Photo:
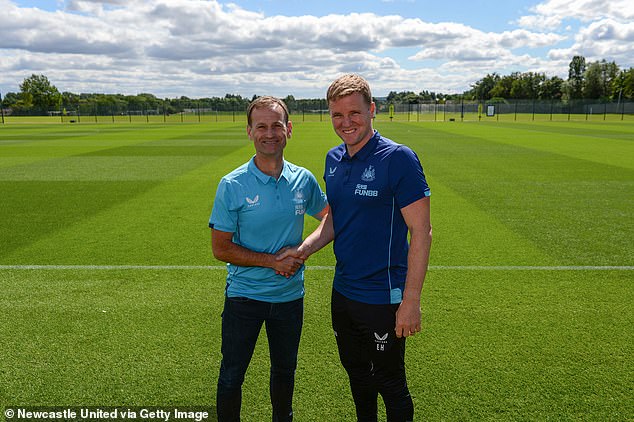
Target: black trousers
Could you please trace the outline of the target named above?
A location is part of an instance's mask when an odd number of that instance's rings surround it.
[[[377,422],[377,401],[379,393],[385,403],[387,422],[413,421],[413,403],[407,385],[405,370],[405,338],[397,338],[395,334],[395,322],[398,305],[373,305],[350,300],[333,289],[331,302],[332,324],[336,339],[341,362],[347,372],[359,422]]]
[[[298,351],[303,320],[303,298],[291,302],[281,303],[270,303],[240,297],[236,298],[226,298],[222,318],[222,358],[217,389],[217,413],[219,422],[239,422],[242,397],[242,386],[248,366],[252,357],[261,327],[265,324],[271,362],[270,379],[270,396],[272,407],[272,421],[277,422],[289,422],[293,420],[292,402]]]

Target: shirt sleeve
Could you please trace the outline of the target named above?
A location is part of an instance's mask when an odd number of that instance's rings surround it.
[[[308,181],[307,186],[309,190],[309,198],[307,202],[307,211],[309,215],[313,216],[321,211],[326,207],[327,203],[326,194],[322,190],[313,174],[307,170]]]
[[[231,187],[231,183],[224,179],[222,179],[218,186],[209,222],[209,227],[220,231],[233,233],[237,230],[238,214]]]
[[[418,157],[415,152],[406,146],[401,145],[396,149],[392,155],[389,166],[390,184],[395,194],[396,201],[399,208],[403,208],[420,199],[431,195],[430,189],[427,183],[422,166]]]

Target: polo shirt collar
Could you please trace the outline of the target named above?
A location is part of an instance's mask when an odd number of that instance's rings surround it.
[[[265,184],[272,180],[274,182],[278,182],[275,178],[262,172],[257,166],[254,161],[255,156],[253,156],[248,164],[248,170],[254,175],[263,183]],[[283,162],[283,168],[280,177],[285,179],[288,181],[290,180],[291,172],[287,161],[285,159]]]
[[[346,146],[345,150],[344,157],[349,160],[355,158],[364,161],[371,155],[376,148],[380,137],[380,135],[377,130],[374,130],[374,134],[364,146],[352,157],[349,156]]]

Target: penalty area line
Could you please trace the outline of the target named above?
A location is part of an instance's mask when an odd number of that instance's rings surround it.
[[[225,270],[227,266],[207,266],[185,265],[0,265],[0,270],[108,270],[156,270],[160,271],[165,270]],[[634,266],[526,266],[480,266],[470,265],[462,266],[432,265],[428,267],[430,271],[440,270],[459,271],[601,271],[605,270],[612,271],[630,271],[634,270]],[[334,271],[334,266],[306,266],[307,271],[318,270]]]

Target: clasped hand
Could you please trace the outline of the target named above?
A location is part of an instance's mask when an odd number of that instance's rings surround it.
[[[278,251],[275,258],[274,269],[277,274],[289,278],[295,274],[301,267],[304,263],[305,259],[298,251],[298,247],[285,247]]]

